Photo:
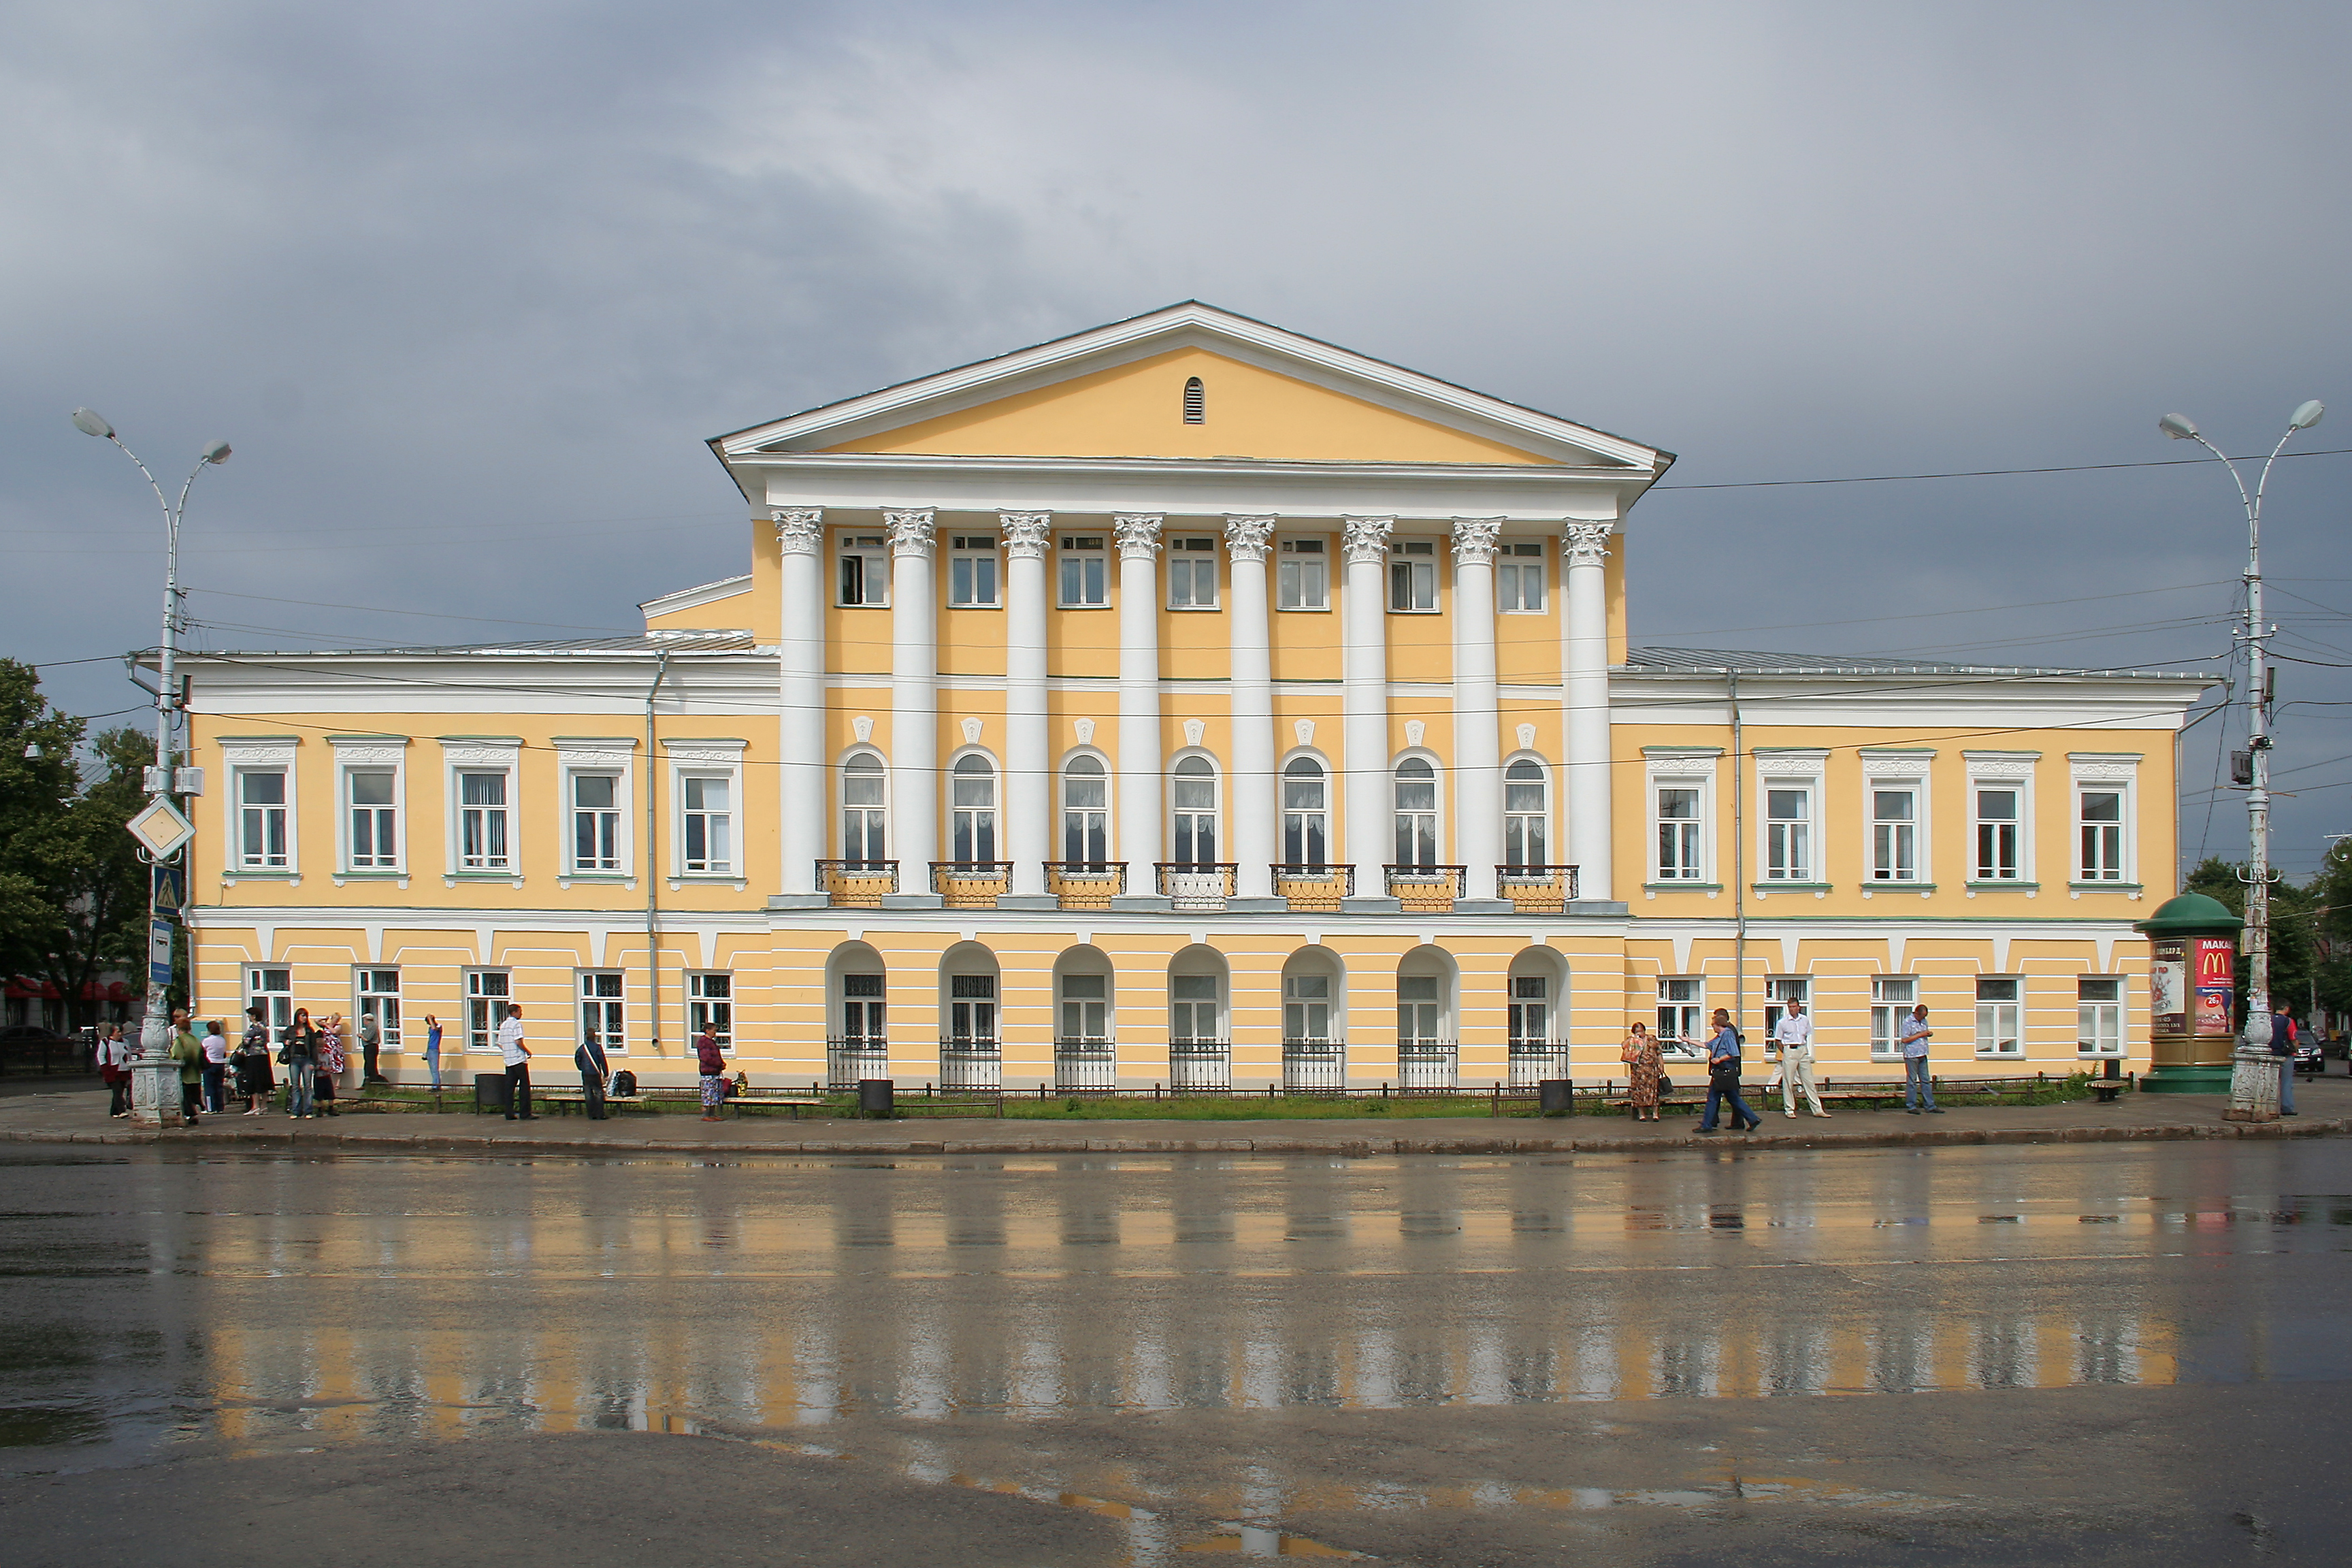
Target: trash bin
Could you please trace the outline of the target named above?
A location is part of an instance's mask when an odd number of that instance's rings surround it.
[[[1539,1113],[1546,1116],[1572,1114],[1572,1080],[1566,1079],[1550,1079],[1538,1081]]]
[[[858,1084],[860,1115],[873,1119],[892,1119],[895,1115],[895,1081],[887,1079],[861,1079]]]
[[[490,1111],[506,1112],[511,1108],[511,1083],[504,1073],[493,1074],[478,1074],[475,1078],[475,1108],[478,1112]]]

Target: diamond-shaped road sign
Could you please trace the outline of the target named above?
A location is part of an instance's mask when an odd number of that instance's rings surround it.
[[[166,799],[156,798],[129,822],[128,829],[153,858],[160,859],[174,854],[193,837],[195,830],[193,824]]]

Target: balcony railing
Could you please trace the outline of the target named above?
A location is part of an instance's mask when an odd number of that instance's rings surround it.
[[[1520,913],[1562,913],[1567,903],[1579,899],[1579,867],[1572,865],[1507,865],[1496,867],[1498,894],[1510,900]]]
[[[890,1077],[887,1040],[873,1036],[828,1037],[826,1043],[827,1088],[837,1090],[855,1089],[861,1079]]]
[[[1456,865],[1388,865],[1382,867],[1386,890],[1408,911],[1447,911],[1461,895],[1466,874],[1466,867]]]
[[[998,1090],[1002,1088],[1001,1046],[994,1037],[948,1037],[940,1041],[940,1088],[950,1090]]]
[[[1058,1037],[1055,1045],[1055,1089],[1061,1092],[1107,1091],[1117,1087],[1116,1043],[1108,1037]]]
[[[1400,1086],[1406,1090],[1452,1089],[1457,1086],[1458,1047],[1454,1041],[1415,1040],[1401,1041],[1398,1047]]]
[[[1050,884],[1063,910],[1108,910],[1113,898],[1126,891],[1127,862],[1092,861],[1049,861],[1045,863]]]
[[[994,909],[998,897],[1009,889],[1013,861],[935,861],[929,863],[930,888],[947,908]]]
[[[1546,1080],[1570,1078],[1570,1047],[1564,1042],[1513,1040],[1508,1043],[1507,1068],[1509,1088],[1528,1088]]]
[[[835,907],[880,908],[882,897],[898,891],[898,860],[820,860],[815,863],[818,880]]]
[[[1291,910],[1297,911],[1337,910],[1342,900],[1353,895],[1355,885],[1354,866],[1308,863],[1275,863],[1272,867],[1276,893],[1287,900]]]
[[[1337,1093],[1346,1088],[1346,1048],[1344,1040],[1285,1039],[1283,1048],[1283,1089],[1286,1093]]]
[[[1223,910],[1235,891],[1238,867],[1236,863],[1155,862],[1158,891],[1170,899],[1175,910]]]
[[[1231,1089],[1231,1043],[1223,1039],[1171,1039],[1170,1046],[1171,1087],[1177,1090],[1223,1090]]]

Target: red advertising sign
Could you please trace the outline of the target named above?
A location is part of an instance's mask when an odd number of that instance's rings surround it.
[[[2199,936],[2192,939],[2195,970],[2194,1035],[2206,1037],[2226,1037],[2234,1034],[2234,987],[2236,941],[2229,937]]]

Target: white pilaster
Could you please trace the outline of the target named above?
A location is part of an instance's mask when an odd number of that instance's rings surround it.
[[[1128,864],[1128,892],[1113,900],[1113,908],[1158,909],[1169,907],[1157,887],[1155,864],[1163,858],[1161,829],[1163,775],[1159,658],[1159,582],[1157,567],[1163,518],[1156,514],[1115,515],[1113,533],[1120,557],[1118,693],[1118,854]]]
[[[1356,892],[1351,907],[1374,910],[1397,909],[1398,901],[1387,894],[1382,869],[1391,837],[1391,805],[1384,577],[1388,537],[1394,523],[1391,518],[1357,518],[1345,521],[1343,546],[1346,576],[1343,604],[1343,856],[1355,866]]]
[[[1226,520],[1225,536],[1230,569],[1231,661],[1230,689],[1232,738],[1224,804],[1231,852],[1236,862],[1236,895],[1229,908],[1271,910],[1284,907],[1273,894],[1272,865],[1279,848],[1280,812],[1270,668],[1270,626],[1266,562],[1276,519],[1269,517],[1231,517]]]
[[[1496,866],[1502,853],[1499,724],[1496,637],[1495,551],[1501,518],[1456,518],[1452,526],[1454,565],[1453,615],[1454,638],[1453,796],[1455,818],[1455,852],[1465,868],[1463,897],[1455,904],[1458,911],[1507,912],[1512,906],[1497,899]]]
[[[827,743],[822,508],[772,508],[781,566],[782,628],[780,639],[780,791],[781,891],[770,903],[783,908],[816,907],[829,901],[817,877],[816,862],[827,856],[829,759]]]
[[[938,858],[939,821],[937,676],[934,510],[921,509],[884,511],[892,553],[892,719],[890,768],[892,854],[899,862],[899,893],[886,896],[885,908],[934,908],[941,901],[929,886],[929,863]]]
[[[1045,880],[1045,862],[1053,857],[1053,782],[1049,739],[1046,644],[1049,616],[1046,556],[1053,516],[1046,512],[1004,512],[999,518],[1006,550],[1007,701],[1003,802],[1006,858],[1013,863],[1009,894],[999,899],[1000,907],[1049,909],[1058,905]]]
[[[1612,866],[1612,781],[1605,565],[1611,524],[1570,522],[1563,530],[1562,547],[1566,568],[1564,672],[1568,860],[1579,866],[1580,898],[1600,900],[1614,899]]]

